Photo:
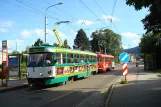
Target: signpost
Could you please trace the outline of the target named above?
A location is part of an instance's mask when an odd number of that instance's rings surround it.
[[[122,69],[123,74],[125,77],[125,82],[126,80],[126,76],[128,73],[128,69],[127,71],[128,68],[127,63],[128,63],[130,59],[130,55],[128,53],[124,52],[120,54],[119,57],[120,62],[122,62],[123,71]]]
[[[2,73],[3,77],[2,78],[2,86],[7,86],[8,85],[7,81],[8,83],[8,47],[7,40],[3,40],[5,41],[2,41]]]

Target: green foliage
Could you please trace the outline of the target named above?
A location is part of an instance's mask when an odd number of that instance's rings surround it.
[[[123,79],[121,80],[121,84],[128,84],[128,81]]]
[[[66,38],[64,41],[64,48],[70,48],[70,45],[69,47],[68,43]]]
[[[77,34],[75,39],[74,40],[74,44],[73,48],[76,49],[86,50],[90,50],[90,43],[88,38],[86,34],[83,29],[80,29]]]
[[[16,50],[14,50],[14,52],[13,50],[11,54],[20,54],[20,52]]]
[[[141,41],[139,45],[140,47],[140,52],[143,53],[155,53],[157,48],[160,46],[156,44],[158,43],[156,42],[160,43],[157,41],[160,41],[160,35],[155,36],[154,37],[152,33],[147,33],[149,34],[143,35],[143,38],[142,36]]]
[[[110,29],[107,29],[103,30],[96,30],[96,31],[92,33],[91,38],[92,38],[91,43],[91,47],[94,52],[98,52],[105,53],[105,50],[107,54],[111,54],[111,55],[115,56],[115,62],[116,62],[120,61],[118,59],[119,55],[123,50],[121,40],[121,36],[115,33],[111,30]],[[101,41],[103,42],[100,42]]]
[[[161,0],[126,0],[126,4],[130,6],[134,6],[136,10],[139,10],[143,8],[143,7],[148,8],[149,8],[149,13],[142,21],[144,25],[144,29],[148,30],[147,31],[147,33],[152,32],[156,34],[161,32]]]
[[[22,77],[23,76],[25,76],[26,72],[26,62],[22,62],[21,65],[21,69],[20,69]]]
[[[23,53],[21,54],[28,54],[29,47],[30,48],[32,47],[30,46],[26,46],[25,50],[21,52]]]
[[[35,40],[34,46],[39,46],[43,44],[43,42],[40,38],[38,39],[37,40],[36,42]]]

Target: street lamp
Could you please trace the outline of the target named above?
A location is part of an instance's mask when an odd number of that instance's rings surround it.
[[[47,33],[46,34],[47,24],[47,15],[46,17],[47,10],[51,7],[55,7],[53,6],[64,4],[60,2],[59,3],[52,5],[46,8],[45,15],[45,44],[46,42],[46,35]]]

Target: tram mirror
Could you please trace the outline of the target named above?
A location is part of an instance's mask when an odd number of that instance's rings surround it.
[[[46,60],[46,64],[50,64],[52,62],[50,60]]]

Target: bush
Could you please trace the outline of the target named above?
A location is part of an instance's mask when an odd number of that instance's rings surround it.
[[[0,79],[7,79],[8,77],[8,75],[6,73],[2,72],[0,72]]]

